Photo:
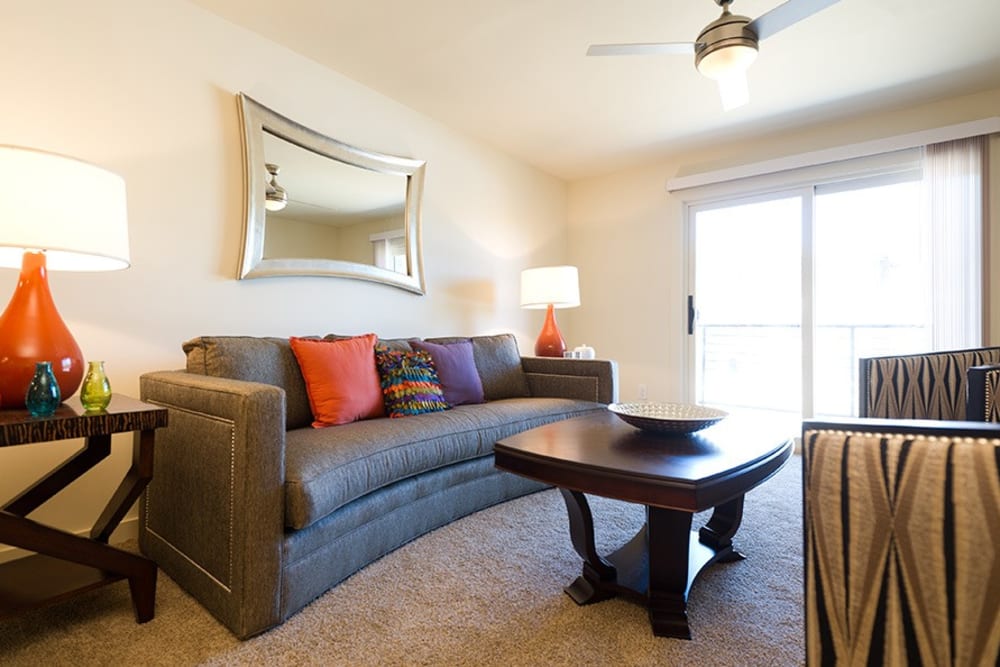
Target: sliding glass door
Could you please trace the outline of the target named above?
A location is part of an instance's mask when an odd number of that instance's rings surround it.
[[[730,409],[752,409],[799,415],[801,401],[802,373],[802,219],[803,195],[791,194],[731,202],[697,208],[693,216],[694,264],[694,290],[689,305],[689,332],[695,348],[695,402]]]
[[[751,410],[786,416],[790,425],[804,417],[852,415],[857,410],[858,357],[931,350],[931,263],[928,251],[928,224],[920,212],[920,172],[908,172],[885,177],[858,179],[746,199],[730,200],[690,207],[688,220],[691,249],[689,336],[695,402],[735,411]]]
[[[932,349],[931,259],[928,246],[928,220],[920,214],[920,182],[913,174],[900,177],[850,182],[815,188],[813,305],[815,320],[813,343],[814,399],[811,414],[818,416],[845,416],[857,413],[859,380],[857,360],[862,357],[927,351]]]

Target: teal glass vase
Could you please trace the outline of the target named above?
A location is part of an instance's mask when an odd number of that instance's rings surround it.
[[[111,401],[112,394],[110,384],[104,370],[104,361],[89,361],[88,369],[82,384],[80,396],[82,404],[86,412],[99,412],[105,410]]]
[[[50,362],[36,362],[35,374],[29,384],[25,397],[25,404],[31,416],[38,418],[51,416],[61,402],[61,393]]]

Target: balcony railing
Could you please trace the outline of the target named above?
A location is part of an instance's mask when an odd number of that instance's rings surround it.
[[[698,324],[699,365],[697,382],[697,402],[729,409],[767,410],[802,415],[802,375],[801,326],[795,325]],[[813,416],[850,416],[857,413],[859,380],[858,375],[858,358],[930,350],[930,331],[928,327],[911,325],[827,325],[816,327],[813,342]]]

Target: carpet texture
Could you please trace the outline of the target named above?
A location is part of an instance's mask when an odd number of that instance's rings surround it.
[[[802,579],[801,458],[795,455],[778,475],[748,494],[743,523],[734,541],[747,560],[712,566],[697,580],[688,602],[693,641],[653,637],[645,609],[617,598],[580,608],[561,589],[580,573],[581,561],[570,545],[565,507],[558,491],[549,490],[492,507],[428,534],[370,565],[321,597],[279,627],[242,644],[161,572],[158,584],[156,618],[144,625],[135,624],[125,581],[63,603],[0,622],[0,664],[11,665],[297,665],[474,665],[521,666],[558,665],[800,665],[804,664]],[[626,542],[643,523],[642,507],[590,496],[601,554]],[[696,526],[705,523],[708,514],[696,515]]]

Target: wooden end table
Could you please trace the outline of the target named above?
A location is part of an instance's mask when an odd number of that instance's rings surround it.
[[[31,551],[34,555],[0,564],[0,618],[61,600],[122,579],[128,579],[136,621],[143,623],[153,618],[157,569],[155,562],[141,556],[109,546],[107,540],[153,476],[154,430],[167,425],[168,410],[116,394],[107,409],[98,413],[86,413],[77,397],[72,397],[58,407],[50,418],[32,418],[25,409],[0,409],[0,447],[25,445],[40,446],[52,441],[75,438],[85,438],[84,447],[0,508],[0,542]],[[110,454],[112,433],[134,432],[132,464],[87,537],[79,536],[32,521],[27,516]]]
[[[686,610],[688,594],[698,574],[711,563],[744,559],[731,542],[742,520],[744,494],[776,473],[785,463],[794,449],[790,438],[768,424],[757,424],[731,416],[708,429],[687,435],[651,435],[626,424],[611,412],[601,412],[544,425],[498,441],[494,447],[496,467],[559,487],[567,507],[572,545],[584,562],[582,575],[564,589],[577,604],[589,604],[620,595],[646,605],[654,635],[691,639]],[[606,557],[597,553],[593,518],[585,493],[646,505],[646,522],[631,541]],[[714,508],[710,521],[698,531],[691,531],[693,513]]]

